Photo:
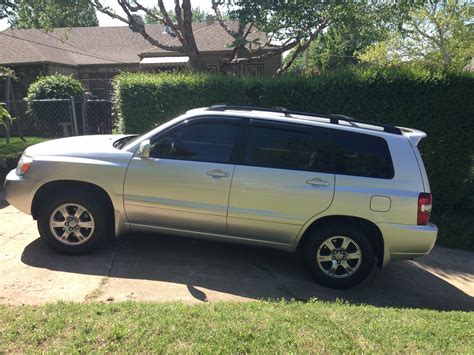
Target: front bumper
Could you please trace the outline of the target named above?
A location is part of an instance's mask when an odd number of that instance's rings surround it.
[[[437,239],[438,229],[436,225],[432,224],[424,226],[383,223],[379,223],[378,226],[382,233],[384,241],[384,254],[383,267],[390,261],[416,258],[428,254],[433,247]]]
[[[4,184],[4,195],[9,204],[21,211],[27,214],[31,214],[31,210],[32,202],[34,195],[41,182],[37,180],[30,179],[20,176],[16,175],[15,169],[10,171],[6,177]]]

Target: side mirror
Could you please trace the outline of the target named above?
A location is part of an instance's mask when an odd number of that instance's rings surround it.
[[[150,156],[150,149],[151,145],[150,144],[150,140],[145,140],[140,143],[140,144],[138,152],[139,156],[144,159],[148,159]]]

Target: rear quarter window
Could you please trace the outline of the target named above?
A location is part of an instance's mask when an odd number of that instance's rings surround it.
[[[394,176],[394,170],[392,160],[387,142],[383,138],[375,136],[339,130],[334,130],[335,169],[336,174],[375,178],[386,179],[392,179]]]

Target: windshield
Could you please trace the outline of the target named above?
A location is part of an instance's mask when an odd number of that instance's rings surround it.
[[[130,135],[121,138],[117,140],[113,143],[114,148],[121,149],[127,144],[132,142],[136,140],[136,139],[140,137],[139,135]]]

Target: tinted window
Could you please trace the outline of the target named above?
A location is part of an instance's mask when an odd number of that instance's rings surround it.
[[[230,162],[232,153],[236,142],[240,132],[240,124],[214,123],[203,123],[190,124],[172,131],[168,134],[161,135],[152,141],[150,157],[161,158],[210,162],[226,163]]]
[[[298,170],[328,172],[330,171],[330,138],[324,129],[314,135],[311,128],[307,130],[294,130],[290,128],[251,126],[249,132],[247,145],[245,151],[244,164],[248,165],[274,168]]]
[[[379,137],[345,131],[335,130],[334,133],[335,159],[335,169],[337,174],[349,175],[388,179],[393,178],[394,174],[392,162],[388,146],[385,140]]]

